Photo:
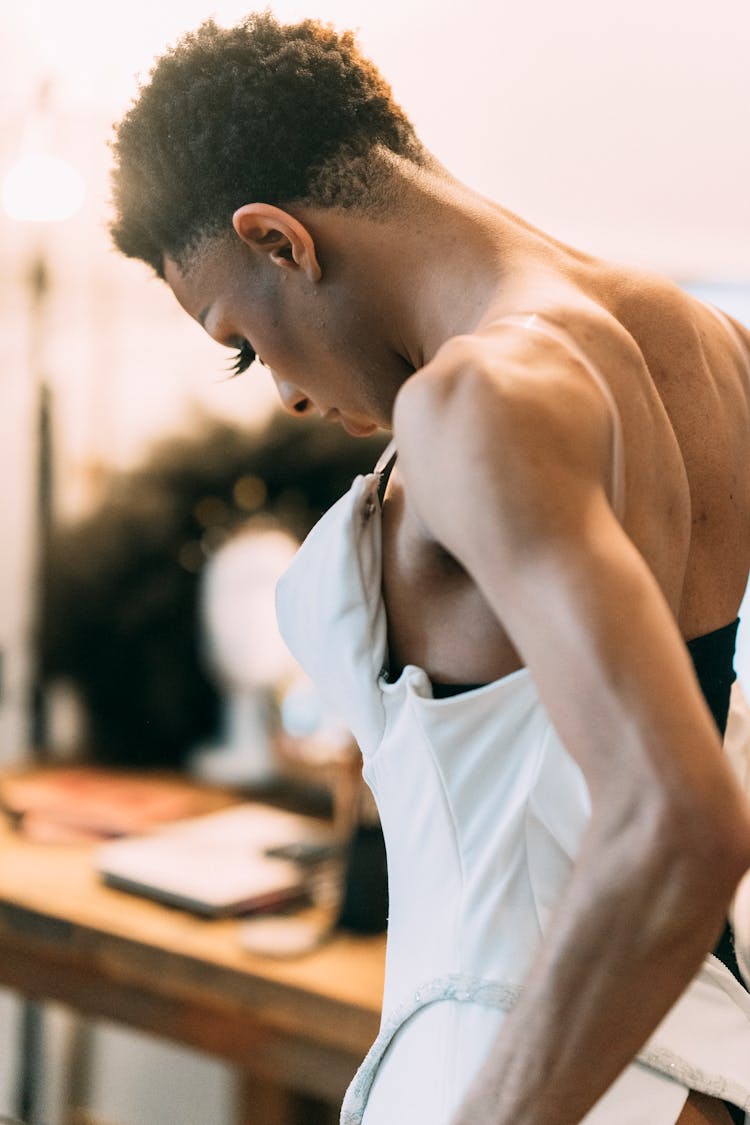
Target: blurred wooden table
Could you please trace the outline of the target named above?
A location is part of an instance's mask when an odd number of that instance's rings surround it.
[[[32,843],[16,833],[0,817],[0,984],[34,1000],[61,1002],[83,1016],[115,1021],[206,1052],[241,1068],[244,1090],[237,1125],[325,1125],[338,1120],[336,1111],[349,1080],[377,1033],[383,979],[384,939],[339,936],[306,957],[279,962],[246,953],[239,947],[237,921],[209,921],[102,886],[93,871],[90,847]]]

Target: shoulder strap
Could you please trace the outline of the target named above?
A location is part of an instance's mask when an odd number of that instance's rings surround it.
[[[625,505],[625,464],[623,431],[618,409],[610,387],[598,369],[574,341],[569,333],[545,320],[536,313],[526,316],[509,315],[502,318],[502,323],[512,323],[529,330],[536,331],[558,340],[580,361],[600,390],[608,407],[612,423],[611,505],[618,521],[622,522]],[[380,476],[378,492],[381,501],[397,456],[395,440],[392,440],[381,454],[373,471]]]
[[[374,474],[379,475],[380,479],[378,486],[378,496],[381,503],[383,499],[386,487],[397,457],[397,453],[395,439],[392,439],[382,452],[373,470]]]
[[[612,424],[612,448],[611,491],[610,502],[617,520],[622,522],[625,506],[625,454],[622,424],[614,396],[608,383],[599,370],[577,344],[569,333],[536,314],[525,316],[509,315],[501,318],[501,323],[512,323],[529,330],[539,332],[557,340],[582,363],[601,392],[608,408]]]

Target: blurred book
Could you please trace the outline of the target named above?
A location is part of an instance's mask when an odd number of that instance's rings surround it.
[[[101,878],[111,886],[211,917],[236,915],[273,908],[304,897],[307,887],[306,865],[278,856],[289,848],[289,855],[324,846],[331,834],[319,821],[256,803],[246,803],[153,832],[147,836],[130,838],[105,844],[95,851],[95,866]]]
[[[153,827],[194,815],[206,807],[207,796],[186,779],[132,774],[91,767],[50,767],[0,777],[0,806],[24,834],[37,841],[53,843],[83,843],[145,831]]]

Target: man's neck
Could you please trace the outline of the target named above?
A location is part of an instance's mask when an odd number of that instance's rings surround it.
[[[414,368],[423,367],[450,337],[473,332],[482,321],[513,309],[513,293],[528,273],[549,271],[552,258],[565,255],[565,248],[514,215],[450,178],[409,167],[398,175],[396,212],[374,219],[349,211],[314,211],[304,218],[330,250],[348,284],[361,292],[394,350]]]

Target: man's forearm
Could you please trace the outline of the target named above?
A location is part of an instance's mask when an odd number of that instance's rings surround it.
[[[506,1023],[452,1125],[576,1125],[632,1059],[691,980],[722,926],[732,878],[721,880],[707,856],[695,863],[680,854],[678,839],[672,852],[660,845],[649,854],[642,842],[625,834],[609,843],[594,828],[589,834],[568,891],[550,927],[541,956],[531,974],[521,1000]]]

